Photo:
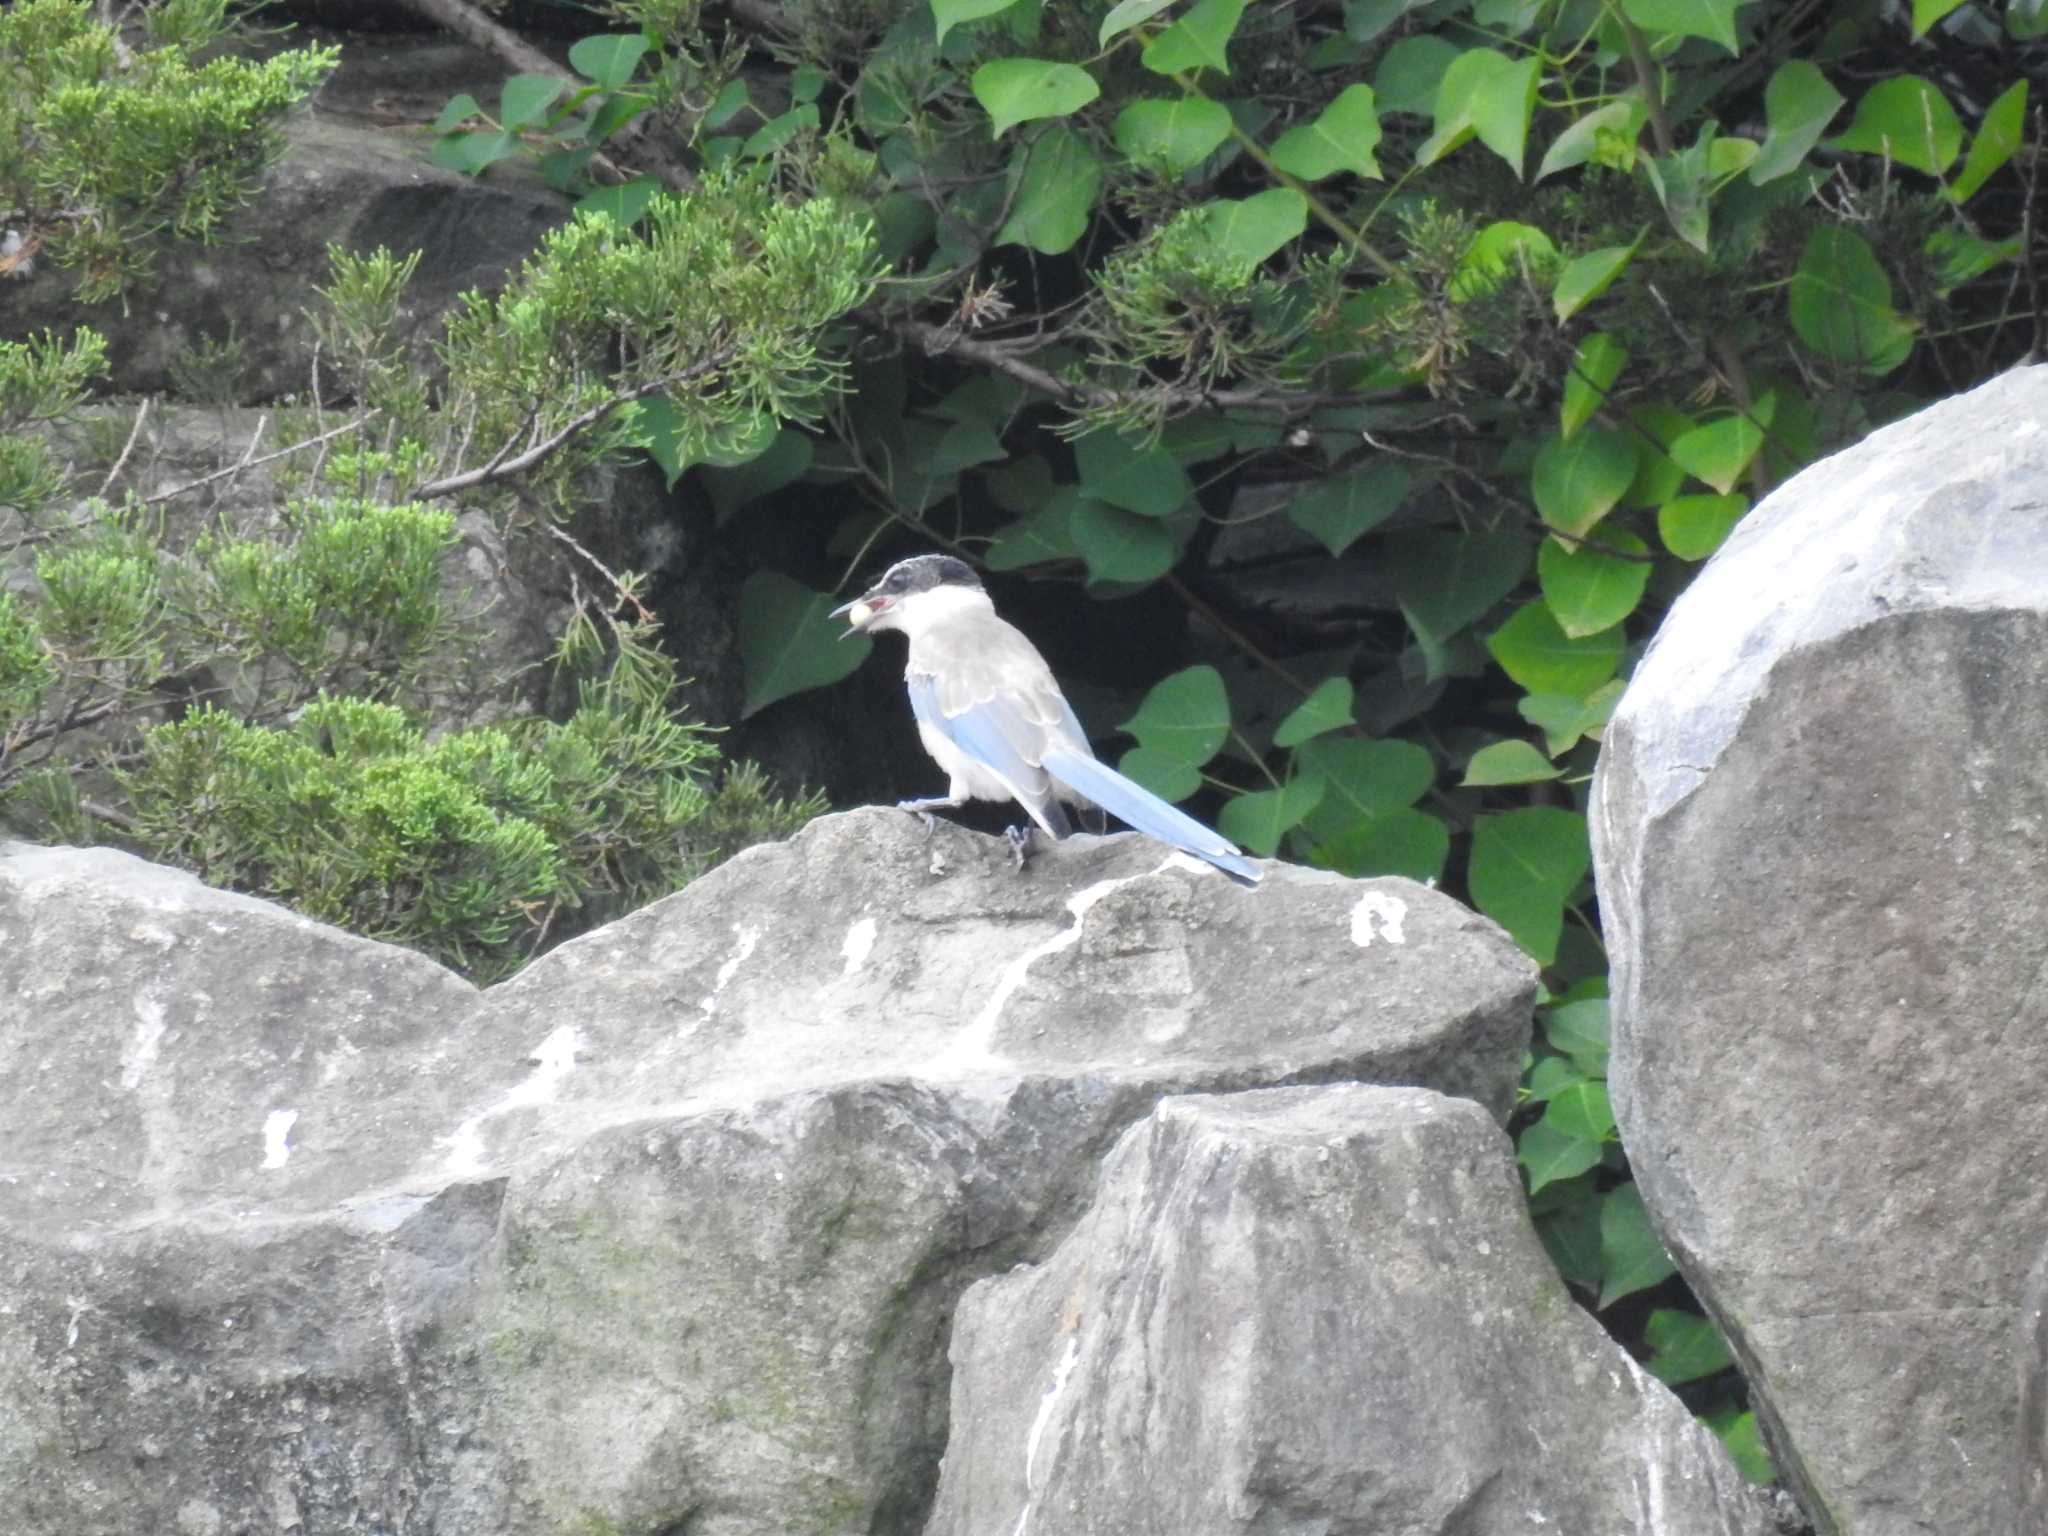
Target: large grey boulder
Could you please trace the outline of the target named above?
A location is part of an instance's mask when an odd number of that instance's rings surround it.
[[[1123,1137],[1105,1166],[1095,1203],[1048,1263],[977,1284],[963,1299],[953,1341],[952,1433],[929,1536],[1196,1536],[1293,1532],[1761,1536],[1774,1524],[1714,1437],[1568,1298],[1530,1225],[1507,1137],[1476,1105],[1428,1091],[1348,1085],[1168,1099]]]
[[[1279,866],[1251,893],[1133,836],[1070,841],[1013,874],[1002,842],[876,810],[822,819],[789,843],[753,849],[676,896],[554,951],[511,982],[481,994],[426,962],[110,852],[9,848],[0,862],[0,1528],[13,1536],[152,1536],[171,1531],[379,1531],[484,1536],[593,1531],[740,1533],[911,1531],[924,1523],[946,1434],[945,1348],[954,1302],[971,1281],[1049,1251],[1084,1203],[1102,1152],[1165,1093],[1348,1079],[1427,1084],[1506,1113],[1525,1039],[1534,976],[1504,934],[1447,898],[1402,880],[1359,882]]]
[[[2048,367],[2015,372],[1888,428],[1787,483],[1754,511],[1674,608],[1634,677],[1605,740],[1592,819],[1595,865],[1615,968],[1612,1089],[1633,1168],[1657,1227],[1746,1367],[1780,1460],[1822,1530],[1886,1536],[2014,1530],[2015,1339],[2023,1279],[2048,1230],[2048,778]]]

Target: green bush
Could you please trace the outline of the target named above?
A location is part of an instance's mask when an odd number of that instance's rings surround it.
[[[106,299],[146,269],[160,239],[212,240],[224,216],[253,197],[261,174],[283,150],[277,123],[310,94],[339,62],[335,48],[292,49],[258,62],[225,55],[199,58],[232,33],[234,8],[225,0],[167,0],[143,10],[141,47],[129,47],[87,0],[21,0],[0,13],[0,225],[79,274],[78,294],[86,303]]]
[[[750,842],[787,835],[822,807],[816,800],[786,801],[768,793],[757,770],[745,765],[716,781],[717,752],[703,732],[672,715],[666,662],[630,636],[605,672],[583,684],[581,705],[566,723],[530,719],[432,737],[397,707],[358,698],[316,697],[281,728],[252,726],[208,705],[142,734],[139,765],[119,776],[129,805],[127,833],[151,857],[193,869],[210,882],[265,896],[367,936],[412,946],[486,983],[514,971],[541,945],[584,930],[671,890]]]

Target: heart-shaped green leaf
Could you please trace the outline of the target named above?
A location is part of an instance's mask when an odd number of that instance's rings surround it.
[[[616,92],[624,88],[633,77],[639,61],[651,48],[647,38],[639,33],[586,36],[571,46],[568,56],[571,67],[604,90]]]
[[[1262,858],[1276,853],[1282,837],[1301,822],[1323,797],[1327,786],[1319,777],[1296,778],[1280,788],[1239,794],[1224,806],[1217,827],[1228,838]]]
[[[1515,738],[1490,744],[1472,755],[1461,783],[1465,787],[1489,787],[1548,781],[1560,777],[1562,772],[1531,743]]]
[[[1101,164],[1086,140],[1063,124],[1054,124],[1039,135],[1025,154],[1010,215],[995,237],[995,244],[1022,244],[1049,256],[1065,253],[1079,240],[1087,228],[1102,178]]]
[[[1596,332],[1587,336],[1577,348],[1565,380],[1560,411],[1562,435],[1568,440],[1604,405],[1629,356],[1628,349],[1612,333]]]
[[[1375,112],[1373,92],[1368,85],[1350,85],[1311,121],[1291,128],[1273,143],[1269,153],[1276,166],[1310,184],[1344,171],[1372,180],[1382,176],[1373,153],[1381,138],[1381,127]]]
[[[1212,666],[1198,665],[1164,677],[1148,691],[1137,712],[1118,728],[1136,737],[1142,746],[1197,769],[1219,751],[1229,731],[1230,710],[1221,675]]]
[[[1170,570],[1178,554],[1170,531],[1160,522],[1088,497],[1078,498],[1068,523],[1073,542],[1087,563],[1090,581],[1141,584],[1155,580]]]
[[[1220,252],[1252,265],[1262,263],[1305,231],[1308,205],[1302,193],[1290,187],[1272,189],[1241,200],[1214,200],[1198,209],[1207,238]]]
[[[1085,495],[1146,518],[1164,518],[1179,509],[1193,493],[1192,484],[1180,462],[1162,447],[1137,444],[1111,428],[1101,428],[1074,441],[1074,452]]]
[[[1986,111],[1960,173],[1948,189],[1948,195],[1958,203],[1966,201],[1997,171],[2010,161],[2023,140],[2029,82],[2022,78],[2001,94]]]
[[[1554,807],[1532,806],[1480,817],[1474,827],[1467,885],[1476,906],[1507,930],[1521,947],[1543,965],[1554,962],[1563,920],[1563,907],[1587,872],[1590,858],[1584,815]]]
[[[1199,0],[1179,19],[1148,40],[1141,57],[1144,68],[1165,76],[1206,67],[1228,75],[1227,46],[1241,19],[1246,0]]]
[[[1703,560],[1717,550],[1750,506],[1749,498],[1740,494],[1680,496],[1666,503],[1658,510],[1659,536],[1669,552],[1678,558],[1689,561]]]
[[[1635,477],[1638,451],[1635,438],[1618,430],[1590,427],[1571,438],[1553,437],[1539,450],[1531,471],[1531,490],[1539,512],[1550,527],[1581,537],[1598,524],[1619,501]]]
[[[998,138],[1009,128],[1026,121],[1065,116],[1097,98],[1100,89],[1093,77],[1073,64],[1030,58],[1002,58],[982,65],[972,76],[971,89],[991,118],[993,134]]]
[[[1932,82],[1915,75],[1894,76],[1871,88],[1858,102],[1850,127],[1828,144],[1832,150],[1870,153],[1934,177],[1944,174],[1961,150],[1962,125],[1948,99]]]
[[[838,681],[859,666],[873,646],[864,634],[842,639],[844,625],[828,616],[835,604],[831,596],[813,591],[779,572],[757,570],[741,585],[738,638],[746,683],[741,718],[748,718],[785,696]]]
[[[1628,246],[1609,247],[1585,253],[1569,261],[1559,275],[1553,291],[1553,302],[1559,323],[1567,320],[1606,291],[1634,257],[1640,237]]]
[[[1555,538],[1545,540],[1538,554],[1539,580],[1547,606],[1565,634],[1575,639],[1600,633],[1624,621],[1636,609],[1646,589],[1654,565],[1642,540],[1620,528],[1602,529],[1597,542],[1568,545]]]
[[[936,42],[943,43],[948,32],[955,26],[1001,13],[1021,0],[929,0],[936,26]]]
[[[1566,635],[1544,601],[1528,602],[1486,640],[1487,648],[1505,672],[1528,692],[1585,696],[1612,676],[1623,650],[1624,638],[1618,627],[1580,639]]]
[[[1623,0],[1622,10],[1629,20],[1646,31],[1658,34],[1698,37],[1720,44],[1732,55],[1738,51],[1739,44],[1735,26],[1735,13],[1743,0]]]
[[[1297,495],[1288,507],[1289,518],[1299,527],[1321,541],[1333,555],[1341,555],[1355,540],[1396,511],[1410,489],[1411,477],[1396,462],[1373,462],[1316,483]]]
[[[1663,1247],[1649,1221],[1638,1187],[1632,1182],[1616,1186],[1604,1196],[1601,1225],[1604,1279],[1598,1304],[1603,1309],[1623,1297],[1660,1283],[1676,1271],[1676,1266]]]
[[[1747,173],[1752,184],[1761,185],[1797,170],[1846,99],[1835,89],[1818,67],[1805,59],[1784,61],[1774,72],[1765,89],[1766,136],[1759,155]]]
[[[1348,677],[1336,676],[1325,679],[1275,727],[1273,743],[1278,748],[1291,748],[1331,731],[1345,728],[1352,723],[1353,685]]]
[[[545,75],[519,74],[507,79],[501,89],[500,124],[509,131],[539,123],[545,116],[547,109],[562,92],[565,84],[559,80]]]
[[[1159,164],[1178,174],[1203,162],[1229,137],[1231,118],[1226,107],[1197,93],[1170,100],[1151,99],[1134,102],[1118,115],[1111,132],[1118,149],[1134,162]]]

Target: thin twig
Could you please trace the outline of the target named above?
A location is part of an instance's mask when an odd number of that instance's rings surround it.
[[[413,499],[423,501],[447,496],[519,474],[538,465],[577,436],[628,403],[668,391],[675,386],[717,371],[731,361],[732,349],[726,348],[677,374],[646,382],[608,399],[570,421],[551,436],[509,460],[499,456],[480,468],[434,481],[412,492]]]
[[[906,318],[890,322],[890,329],[919,346],[929,356],[957,355],[1006,375],[1038,391],[1061,399],[1099,406],[1114,404],[1116,397],[1110,392],[1070,383],[1017,357],[999,344],[976,340],[955,331],[926,322]]]
[[[1676,151],[1676,142],[1659,85],[1659,72],[1641,32],[1617,7],[1614,13],[1620,25],[1629,53],[1631,65],[1644,99],[1653,133],[1660,155],[1669,156]]]
[[[83,726],[95,723],[125,706],[126,701],[114,697],[91,708],[71,711],[65,717],[40,727],[24,728],[0,740],[0,758],[14,755],[24,748]]]
[[[349,423],[256,458],[245,457],[241,462],[211,473],[187,484],[143,499],[142,505],[152,505],[173,499],[217,481],[323,443],[333,438],[358,429],[365,425],[381,412],[373,409]]]
[[[886,322],[889,329],[933,356],[955,355],[998,372],[1063,401],[1108,409],[1137,397],[1098,387],[1069,383],[1015,355],[1000,343],[978,340],[930,323],[906,318]],[[1261,389],[1220,390],[1171,388],[1163,392],[1168,401],[1203,405],[1217,412],[1236,410],[1291,417],[1326,407],[1374,403],[1388,398],[1387,392],[1280,393]]]
[[[2044,114],[2038,106],[2034,113],[2034,146],[2030,155],[2022,207],[2020,255],[2024,269],[2033,321],[2033,329],[2026,361],[2039,362],[2048,356],[2048,314],[2044,314],[2038,267],[2034,245],[2036,230],[2036,200],[2044,151],[2048,151],[2048,139],[2043,132]]]
[[[585,560],[605,578],[619,595],[633,606],[642,622],[656,623],[654,616],[626,584],[597,557],[564,529],[544,517],[541,523],[553,537],[566,545]]]
[[[1191,609],[1212,625],[1231,643],[1304,697],[1311,691],[1310,687],[1280,662],[1268,655],[1221,615],[1214,607],[1195,593],[1175,574],[1170,571],[1161,579]]]
[[[104,499],[127,463],[137,443],[151,404],[151,397],[145,396],[138,407],[131,431],[121,452],[99,487],[97,495]]]
[[[78,803],[81,809],[97,820],[111,824],[131,833],[137,831],[139,824],[135,818],[95,800],[81,798]]]

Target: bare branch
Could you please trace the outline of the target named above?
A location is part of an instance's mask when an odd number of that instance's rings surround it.
[[[611,397],[565,424],[560,430],[514,457],[504,458],[502,452],[486,465],[432,482],[412,492],[412,499],[424,501],[452,495],[489,483],[515,476],[540,464],[580,434],[599,423],[625,404],[667,391],[676,386],[723,368],[732,358],[731,349],[724,349],[678,373],[649,381]]]
[[[493,56],[515,72],[542,75],[567,82],[575,80],[574,76],[515,33],[488,18],[463,0],[400,0],[403,5],[424,20],[452,33]]]
[[[999,344],[976,340],[949,328],[907,318],[891,322],[890,328],[931,356],[957,355],[1009,376],[1038,391],[1060,399],[1096,405],[1114,404],[1114,396],[1108,392],[1075,387],[1018,357]]]
[[[1096,387],[1072,384],[1028,362],[1001,343],[974,339],[953,329],[903,317],[885,323],[893,333],[919,346],[928,356],[954,355],[998,372],[1067,403],[1107,408],[1140,398]],[[1215,411],[1242,411],[1291,417],[1328,407],[1371,403],[1389,398],[1391,392],[1315,392],[1268,389],[1211,390],[1168,386],[1160,392],[1170,404]]]
[[[92,799],[81,798],[78,803],[80,808],[95,819],[112,825],[131,833],[137,831],[138,823],[132,816]]]
[[[572,92],[588,83],[524,40],[518,34],[487,17],[466,0],[399,0],[400,4],[423,19],[486,51],[516,73],[533,74],[560,81]],[[629,147],[645,153],[657,178],[672,189],[688,188],[693,180],[688,170],[639,132],[639,125],[633,123],[614,136],[614,149]],[[602,151],[593,156],[591,163],[619,181],[627,180],[630,174]]]
[[[250,458],[246,453],[240,462],[209,474],[186,484],[144,499],[142,505],[153,505],[182,496],[216,481],[236,475],[246,470],[324,443],[334,438],[359,429],[381,413],[374,409],[348,423],[256,458]]]
[[[137,443],[151,404],[151,398],[145,396],[138,407],[133,425],[124,447],[102,482],[96,495],[104,499],[125,467]]]
[[[543,518],[543,525],[551,535],[585,560],[609,582],[620,597],[631,604],[643,622],[652,623],[657,622],[654,616],[625,582],[586,547],[553,521]]]

